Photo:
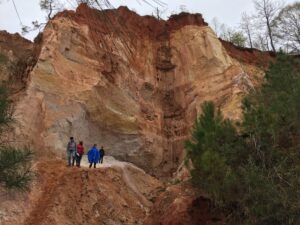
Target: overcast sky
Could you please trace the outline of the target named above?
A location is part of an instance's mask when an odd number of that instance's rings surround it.
[[[171,13],[180,12],[181,5],[184,5],[187,10],[194,13],[202,13],[206,21],[209,22],[216,16],[220,22],[233,27],[238,26],[242,12],[253,12],[253,5],[252,0],[161,0],[166,4],[165,8],[166,8],[165,16],[167,16]],[[13,1],[11,0],[0,0],[0,30],[6,30],[11,33],[20,32],[21,28],[20,22],[14,8]],[[45,12],[42,12],[39,7],[39,0],[14,0],[21,19],[22,24],[26,25],[30,25],[32,21],[37,20],[41,22],[45,20]],[[120,5],[126,5],[131,9],[133,9],[140,14],[152,14],[154,8],[147,4],[142,2],[144,0],[110,0],[116,8]],[[65,6],[72,8],[71,4],[73,0],[61,0],[65,2]],[[33,39],[36,35],[36,33],[32,32],[26,35],[26,38]],[[287,3],[291,3],[296,2],[296,0],[286,0]],[[146,0],[150,2],[155,2],[152,0]],[[165,9],[160,6],[161,11]]]

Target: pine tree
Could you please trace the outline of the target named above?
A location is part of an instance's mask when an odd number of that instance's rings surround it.
[[[192,131],[192,139],[186,143],[187,157],[193,162],[192,179],[194,185],[209,194],[216,207],[223,210],[227,217],[227,224],[258,225],[262,224],[283,225],[295,225],[300,224],[300,193],[298,189],[300,185],[300,102],[300,62],[291,57],[280,55],[276,61],[270,67],[266,74],[266,80],[260,89],[253,92],[243,101],[243,118],[238,128],[232,121],[223,118],[220,112],[215,109],[213,103],[205,103],[202,107],[202,113],[197,120]]]
[[[22,191],[27,190],[32,179],[33,175],[31,168],[31,164],[33,156],[32,151],[28,148],[22,149],[18,149],[10,146],[6,143],[2,141],[0,148],[0,185],[1,185],[8,189],[17,189]],[[9,99],[7,90],[4,86],[0,86],[0,136],[5,133],[9,125],[13,122],[12,115],[12,104]]]

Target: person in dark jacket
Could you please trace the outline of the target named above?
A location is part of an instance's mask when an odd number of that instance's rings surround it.
[[[101,163],[102,165],[103,161],[103,160],[105,153],[103,146],[102,145],[99,151],[100,157],[99,163]]]
[[[81,160],[84,153],[84,150],[83,143],[81,140],[77,146],[76,161],[76,166],[79,167],[80,167]]]
[[[94,168],[96,168],[96,164],[99,162],[100,156],[98,148],[97,150],[97,146],[95,143],[94,146],[89,150],[88,154],[88,158],[89,164],[90,162],[89,168],[91,168],[94,163]]]
[[[68,166],[74,166],[75,162],[75,160],[77,149],[76,143],[73,137],[70,137],[70,140],[67,145],[67,154]]]

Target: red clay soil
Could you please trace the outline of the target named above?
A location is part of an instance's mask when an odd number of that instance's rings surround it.
[[[26,39],[22,37],[17,33],[13,34],[11,34],[5,31],[1,31],[0,29],[0,46],[2,51],[5,50],[20,51],[22,52],[33,49],[33,43]]]
[[[65,11],[57,14],[56,17],[65,17],[73,20],[80,24],[84,24],[89,27],[90,35],[97,47],[101,41],[101,44],[106,44],[103,40],[105,35],[119,35],[123,42],[131,43],[135,43],[135,38],[147,38],[160,41],[168,40],[170,34],[175,31],[187,25],[204,26],[208,26],[201,14],[192,14],[184,12],[177,15],[173,15],[167,20],[159,20],[152,16],[141,16],[130,10],[126,7],[122,6],[117,9],[111,9],[99,11],[99,10],[89,8],[86,4],[80,4],[76,10],[76,12],[72,11]],[[221,40],[223,45],[231,57],[235,58],[242,62],[266,68],[275,55],[271,52],[263,52],[256,49],[238,47],[227,41]]]
[[[264,68],[268,67],[269,63],[276,57],[275,53],[271,52],[264,52],[257,49],[251,48],[245,48],[236,46],[230,42],[220,39],[220,40],[230,56],[236,59],[241,62],[249,64],[251,64]]]
[[[37,202],[35,207],[31,212],[29,216],[26,220],[24,224],[25,225],[32,225],[39,224],[43,219],[47,217],[47,210],[49,207],[54,198],[55,190],[56,189],[59,182],[66,171],[65,165],[60,162],[62,161],[54,161],[52,162],[46,163],[42,163],[38,164],[38,175],[41,180],[43,184],[42,186],[43,186],[42,194]]]
[[[149,215],[146,219],[143,225],[225,225],[220,214],[216,216],[212,209],[211,203],[209,199],[197,195],[191,186],[189,182],[176,185],[170,187],[158,197]]]
[[[39,41],[39,39],[34,43],[22,37],[18,33],[12,34],[5,31],[0,31],[0,56],[5,58],[7,61],[0,63],[0,79],[9,79],[6,81],[10,84],[11,92],[12,93],[18,92],[26,87],[27,82],[30,71],[32,70],[36,63],[40,52],[41,44]]]
[[[220,216],[215,216],[212,210],[210,201],[204,197],[199,197],[188,182],[171,186],[164,191],[157,197],[150,197],[155,202],[151,210],[148,214],[143,206],[142,208],[137,197],[124,182],[119,171],[112,168],[92,169],[69,168],[61,161],[47,161],[38,164],[37,168],[38,174],[38,178],[41,184],[41,194],[37,194],[37,200],[26,219],[24,221],[23,225],[60,225],[64,224],[75,225],[96,225],[113,224],[136,225],[140,224],[147,225],[224,225]],[[147,192],[144,180],[137,181],[143,186],[143,192]]]
[[[158,19],[152,16],[141,16],[130,10],[126,7],[122,6],[117,9],[112,9],[100,11],[98,10],[89,8],[86,4],[80,4],[76,11],[65,11],[57,14],[56,17],[64,17],[71,18],[75,21],[81,24],[85,24],[89,26],[91,32],[98,36],[100,35],[113,33],[119,35],[121,34],[140,37],[142,36],[154,39],[160,38],[161,35],[167,35],[171,32],[179,29],[187,25],[205,26],[209,25],[204,20],[201,14],[180,13],[180,14],[171,16],[168,21]]]
[[[74,167],[70,168],[66,167],[65,163],[61,161],[46,161],[38,164],[37,169],[37,179],[41,188],[41,194],[35,193],[35,199],[36,199],[22,225],[95,225],[118,224],[130,225],[139,224],[145,219],[147,211],[147,206],[143,205],[135,191],[126,182],[122,168],[101,168],[97,169],[79,168]],[[130,175],[134,177],[136,186],[146,198],[152,199],[152,191],[156,192],[157,185],[156,181],[142,173],[138,173],[134,169]]]

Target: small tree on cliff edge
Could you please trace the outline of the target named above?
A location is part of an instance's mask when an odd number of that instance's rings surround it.
[[[283,45],[287,48],[286,51],[287,52],[295,53],[300,54],[300,2],[296,2],[296,3],[289,5],[288,5],[281,10],[278,17],[277,16],[277,21],[278,25],[276,31],[277,35],[281,40]]]
[[[252,48],[253,48],[253,35],[254,31],[253,24],[253,17],[249,16],[245,11],[242,15],[241,24],[240,22],[240,27],[245,34],[246,34],[249,47]]]
[[[187,157],[192,160],[194,168],[191,172],[194,185],[209,194],[215,205],[223,210],[227,217],[226,224],[253,225],[269,224],[276,225],[300,225],[300,192],[298,191],[300,184],[299,176],[300,172],[300,106],[299,102],[300,96],[300,63],[290,57],[280,56],[266,73],[266,80],[261,89],[249,95],[243,103],[243,118],[238,131],[231,121],[223,118],[220,112],[215,109],[213,103],[205,103],[202,107],[202,114],[197,120],[194,126],[191,140],[186,143]]]
[[[33,155],[32,151],[28,148],[22,149],[17,149],[10,146],[5,143],[1,139],[0,152],[0,185],[6,188],[10,189],[27,190],[30,182],[32,178],[31,163]],[[1,85],[0,90],[0,137],[4,134],[9,125],[12,121],[12,110],[11,103],[8,98],[7,89]]]
[[[277,25],[276,20],[278,16],[280,11],[283,7],[284,6],[282,2],[278,0],[254,0],[254,3],[256,11],[256,16],[262,21],[261,25],[263,25],[266,29],[271,47],[273,52],[276,52],[275,41],[275,37],[276,37],[275,33],[275,29]]]

